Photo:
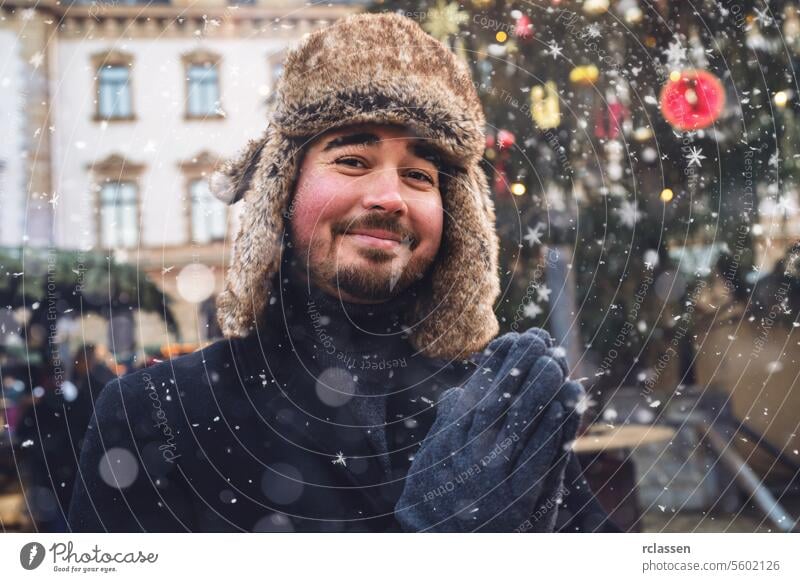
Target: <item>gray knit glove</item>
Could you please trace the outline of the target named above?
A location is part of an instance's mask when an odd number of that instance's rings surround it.
[[[395,508],[395,516],[404,531],[460,532],[465,531],[550,531],[554,522],[555,510],[547,512],[543,508],[555,508],[562,493],[564,470],[580,420],[576,405],[585,394],[580,383],[565,380],[568,371],[566,362],[547,332],[535,327],[521,334],[509,333],[490,342],[480,367],[462,388],[451,388],[443,394],[438,404],[436,420],[412,463],[403,492]]]

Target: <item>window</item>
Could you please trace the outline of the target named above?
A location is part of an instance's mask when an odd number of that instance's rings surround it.
[[[206,243],[224,239],[227,228],[227,206],[215,198],[211,192],[206,178],[192,179],[189,185],[191,200],[191,235],[193,243]]]
[[[202,118],[200,119],[223,117],[220,101],[220,78],[219,67],[220,57],[204,51],[195,51],[183,56],[186,72],[186,87],[187,93],[186,118]]]
[[[140,177],[145,170],[145,165],[129,161],[121,155],[115,153],[88,166],[96,194],[97,240],[102,249],[138,247],[140,236],[139,217],[140,213],[139,200],[139,189]]]
[[[136,183],[128,181],[109,181],[101,184],[100,195],[100,241],[103,248],[129,248],[137,246],[139,237],[138,210],[138,189]]]
[[[187,203],[186,208],[186,239],[197,244],[204,244],[224,240],[227,231],[228,213],[228,206],[214,197],[210,190],[208,179],[221,162],[219,156],[204,149],[191,158],[181,162],[178,165],[185,177]]]
[[[188,72],[188,93],[187,114],[191,117],[203,117],[219,115],[219,78],[216,65],[190,65]]]
[[[98,116],[108,119],[130,118],[132,115],[129,80],[129,70],[127,66],[104,66],[99,73]]]
[[[131,79],[132,55],[113,50],[93,55],[92,61],[96,75],[96,105],[95,120],[130,120],[134,119]]]

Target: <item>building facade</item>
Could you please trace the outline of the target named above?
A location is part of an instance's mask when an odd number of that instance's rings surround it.
[[[217,165],[264,131],[268,99],[279,76],[287,48],[307,34],[361,8],[357,3],[308,5],[298,0],[269,1],[181,0],[150,2],[116,0],[66,3],[11,1],[2,2],[0,26],[0,102],[4,140],[0,140],[0,244],[7,246],[36,245],[60,248],[109,251],[118,260],[134,263],[172,297],[179,334],[169,334],[158,314],[134,313],[140,346],[176,341],[198,343],[214,337],[213,298],[222,285],[225,262],[237,224],[237,207],[229,208],[211,197],[206,179]],[[105,341],[107,332],[105,321],[90,321],[81,326],[81,341]]]

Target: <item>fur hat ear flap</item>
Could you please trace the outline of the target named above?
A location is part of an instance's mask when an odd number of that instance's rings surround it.
[[[227,274],[224,290],[218,296],[216,301],[218,321],[225,337],[244,337],[254,328],[262,316],[271,293],[272,277],[280,265],[285,224],[284,220],[299,160],[299,149],[293,141],[270,128],[261,142],[251,142],[246,153],[228,168],[237,193],[235,199],[243,198],[240,228],[234,242],[232,261]]]
[[[225,163],[221,169],[213,173],[209,180],[209,186],[212,193],[216,198],[228,205],[236,203],[242,198],[249,187],[258,161],[261,155],[267,138],[265,136],[257,140],[250,140],[245,150],[237,157]]]
[[[442,244],[431,274],[430,296],[419,297],[411,317],[411,341],[415,348],[431,358],[458,359],[481,350],[498,334],[499,326],[493,307],[500,292],[498,272],[499,243],[495,228],[495,213],[493,201],[488,195],[489,189],[485,173],[476,160],[466,170],[450,178],[443,202],[445,216]]]

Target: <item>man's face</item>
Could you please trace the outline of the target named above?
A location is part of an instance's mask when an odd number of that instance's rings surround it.
[[[292,244],[315,285],[344,301],[359,303],[382,302],[396,295],[424,276],[439,251],[443,225],[443,217],[439,170],[434,151],[405,128],[399,126],[364,124],[331,131],[318,138],[305,153],[294,192],[291,221]]]

